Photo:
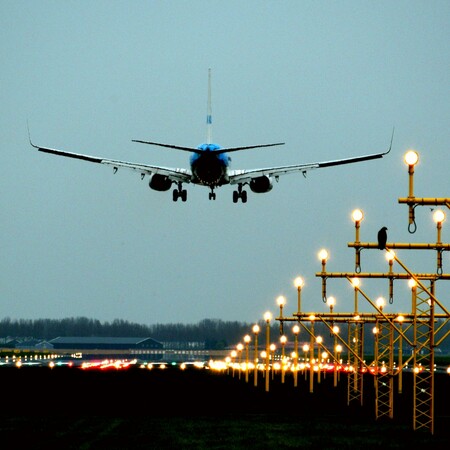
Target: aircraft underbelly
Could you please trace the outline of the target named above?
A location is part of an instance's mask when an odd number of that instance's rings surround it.
[[[219,163],[215,160],[213,164],[210,160],[205,162],[200,162],[196,164],[192,167],[193,174],[196,180],[200,184],[210,186],[219,186],[227,182],[226,172],[226,168],[223,164]]]

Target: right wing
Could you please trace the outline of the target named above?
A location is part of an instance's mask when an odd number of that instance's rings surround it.
[[[253,179],[262,176],[274,177],[276,178],[281,175],[285,175],[291,173],[302,172],[305,177],[308,170],[355,163],[381,158],[386,155],[391,151],[394,133],[393,129],[390,145],[388,150],[384,152],[373,154],[327,161],[292,165],[257,169],[243,170],[234,170],[229,172],[229,184],[241,184],[248,183]]]
[[[139,172],[142,178],[146,175],[158,174],[167,176],[170,179],[176,182],[183,182],[190,183],[192,178],[192,174],[190,170],[182,168],[169,168],[165,167],[134,163],[116,160],[107,159],[99,157],[76,153],[68,152],[62,150],[43,147],[33,144],[30,138],[30,144],[41,152],[78,159],[90,162],[113,166],[115,173],[120,167]]]
[[[229,178],[231,184],[244,183],[248,182],[257,177],[263,176],[276,177],[291,173],[302,172],[305,176],[307,171],[314,169],[360,162],[373,159],[382,158],[382,157],[389,152],[383,153],[362,156],[329,161],[294,165],[282,166],[257,169],[243,170],[236,170],[230,171]]]

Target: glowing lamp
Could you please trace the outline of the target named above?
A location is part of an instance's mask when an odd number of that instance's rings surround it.
[[[413,150],[409,150],[405,155],[404,158],[405,162],[410,166],[412,166],[416,165],[419,159],[419,156],[417,152]]]
[[[279,307],[282,308],[286,303],[286,298],[283,296],[281,295],[277,297],[276,301]]]
[[[318,254],[319,258],[322,262],[327,261],[329,255],[326,249],[322,249]]]
[[[333,296],[329,296],[331,297],[328,297],[326,302],[327,304],[330,308],[331,309],[335,306],[336,302],[336,300]]]
[[[381,310],[383,309],[386,303],[385,299],[383,297],[379,297],[376,301],[376,303],[377,307]]]
[[[433,215],[433,219],[437,224],[441,224],[445,219],[445,213],[441,210],[436,210]]]
[[[394,260],[396,255],[394,251],[390,250],[389,249],[386,253],[386,257],[385,255],[387,261],[392,261]]]
[[[360,222],[363,218],[363,212],[359,209],[355,209],[352,213],[352,218],[354,222]]]

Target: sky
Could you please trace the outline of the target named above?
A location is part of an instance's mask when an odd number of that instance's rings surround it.
[[[414,193],[418,197],[450,197],[450,3],[446,1],[202,1],[0,1],[0,149],[3,155],[0,170],[1,245],[0,260],[0,318],[23,319],[86,317],[106,321],[120,319],[143,324],[197,322],[206,318],[256,323],[268,309],[277,314],[276,297],[286,296],[286,316],[296,311],[297,292],[292,280],[301,275],[306,283],[302,291],[303,311],[327,312],[321,293],[319,250],[329,250],[328,271],[345,272],[354,271],[354,250],[347,245],[356,238],[351,213],[356,207],[365,212],[360,231],[361,242],[375,242],[379,228],[388,227],[388,242],[435,242],[436,227],[429,207],[416,207],[417,232],[408,233],[408,208],[397,200],[408,195],[408,178],[404,155],[411,147],[421,155],[415,171]],[[153,192],[137,173],[121,169],[114,175],[111,167],[42,153],[29,146],[27,120],[34,144],[109,158],[172,167],[188,167],[188,153],[132,143],[133,138],[194,147],[206,141],[207,69],[212,68],[213,141],[225,147],[284,142],[284,146],[232,153],[232,169],[245,169],[330,160],[387,151],[395,127],[392,151],[383,159],[323,169],[281,177],[266,195],[249,192],[247,204],[232,203],[232,186],[218,188],[216,201],[209,201],[206,187],[187,185],[188,202],[173,202],[171,192]],[[435,252],[398,250],[397,255],[413,272],[436,272]],[[347,280],[328,279],[327,294],[336,297],[335,312],[353,311],[353,291]],[[405,281],[395,281],[393,304],[386,306],[386,312],[410,312],[411,298]],[[362,250],[361,271],[386,272],[388,265],[383,251]],[[388,297],[388,280],[362,280],[362,289],[371,298]],[[442,242],[450,242],[449,218],[442,228]],[[450,273],[450,252],[444,252],[444,273]],[[437,298],[445,293],[445,281],[437,283]],[[360,311],[370,311],[366,302],[360,301]]]

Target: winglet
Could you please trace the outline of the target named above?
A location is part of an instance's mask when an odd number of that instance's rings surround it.
[[[40,148],[34,144],[33,143],[31,139],[30,129],[29,128],[29,123],[27,119],[27,126],[28,134],[30,145],[34,147],[35,148]]]
[[[391,140],[390,142],[390,146],[387,152],[383,153],[386,154],[387,154],[391,151],[393,140],[395,128],[395,127],[394,125],[392,132]]]

